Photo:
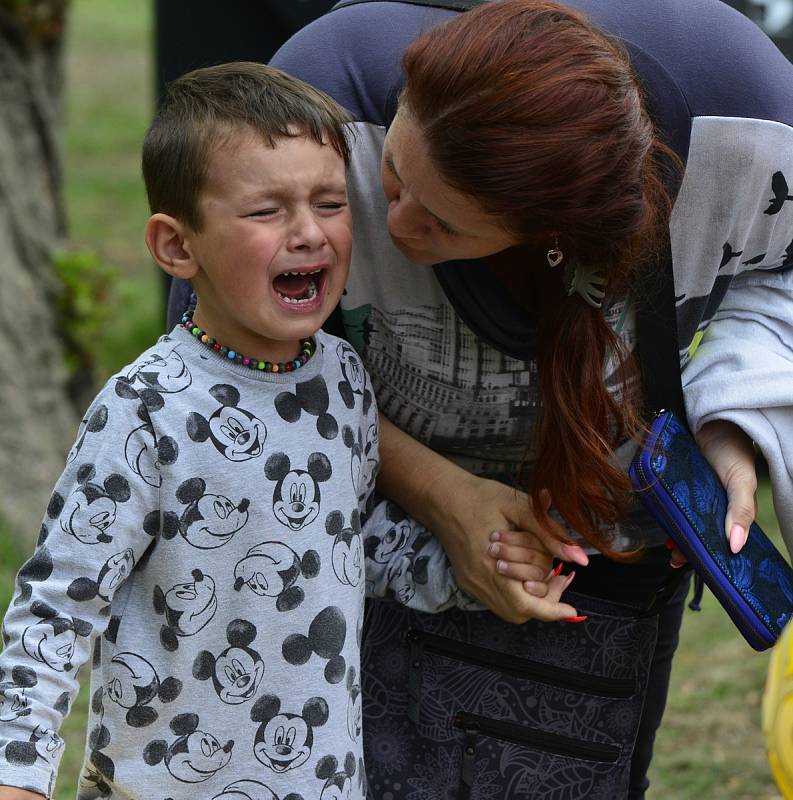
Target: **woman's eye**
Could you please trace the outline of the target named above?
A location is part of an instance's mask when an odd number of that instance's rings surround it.
[[[329,202],[322,202],[317,204],[317,206],[320,210],[329,211],[336,211],[345,208],[348,204],[344,202]]]
[[[394,178],[399,179],[394,166],[393,161],[390,156],[386,156],[383,161],[388,171]]]
[[[264,209],[260,209],[248,215],[250,217],[267,217],[275,215],[279,209],[277,208],[266,208]]]
[[[436,219],[435,221],[438,229],[445,235],[450,236],[456,236],[457,232],[449,227],[444,223],[440,220]]]

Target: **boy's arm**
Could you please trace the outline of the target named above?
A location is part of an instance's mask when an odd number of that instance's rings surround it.
[[[454,578],[452,567],[440,542],[423,526],[390,501],[380,499],[364,522],[362,530],[365,561],[367,596],[389,598],[415,610],[434,613],[456,606],[469,610],[484,610],[483,606],[460,590]]]
[[[111,381],[89,408],[66,466],[52,494],[33,556],[22,566],[16,580],[16,589],[3,623],[4,652],[0,656],[0,784],[47,795],[51,792],[64,744],[57,732],[79,688],[76,676],[80,666],[89,660],[93,642],[109,625],[111,599],[158,534],[162,519],[158,506],[159,460],[167,463],[169,443],[158,440],[145,406],[128,385],[118,395]],[[0,798],[28,797],[0,788]]]

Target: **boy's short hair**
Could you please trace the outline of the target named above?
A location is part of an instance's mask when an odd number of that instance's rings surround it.
[[[349,147],[344,126],[350,119],[346,112],[326,94],[278,69],[254,62],[233,62],[227,64],[194,70],[169,84],[158,111],[144,138],[142,154],[142,170],[151,212],[168,213],[198,231],[202,224],[198,204],[199,195],[203,187],[212,151],[230,140],[242,129],[247,127],[273,148],[279,138],[306,136],[321,145],[328,144],[349,164]]]

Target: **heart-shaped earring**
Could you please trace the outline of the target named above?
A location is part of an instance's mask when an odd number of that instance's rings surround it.
[[[558,235],[554,235],[554,244],[553,248],[549,249],[546,254],[546,258],[548,263],[551,268],[557,267],[562,261],[564,257],[564,253],[559,249],[558,240]]]

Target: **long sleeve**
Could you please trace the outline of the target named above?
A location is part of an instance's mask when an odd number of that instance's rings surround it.
[[[734,422],[754,440],[763,453],[769,465],[775,508],[787,548],[793,555],[793,456],[789,444],[793,439],[793,269],[779,273],[749,273],[735,279],[682,374],[687,412],[691,426],[695,431],[708,421],[722,419]]]
[[[0,783],[50,795],[64,745],[57,732],[78,690],[77,670],[90,659],[94,639],[103,633],[112,617],[111,607],[122,599],[126,578],[144,557],[160,526],[159,499],[159,466],[172,458],[174,443],[166,437],[158,439],[144,403],[132,388],[111,379],[86,413],[64,471],[55,487],[44,518],[36,550],[18,574],[15,593],[3,622],[4,650],[0,658]]]
[[[483,607],[463,593],[456,584],[451,564],[439,540],[424,527],[388,500],[379,500],[363,525],[367,596],[391,599],[417,611],[436,613],[455,606],[468,610],[477,610]]]

